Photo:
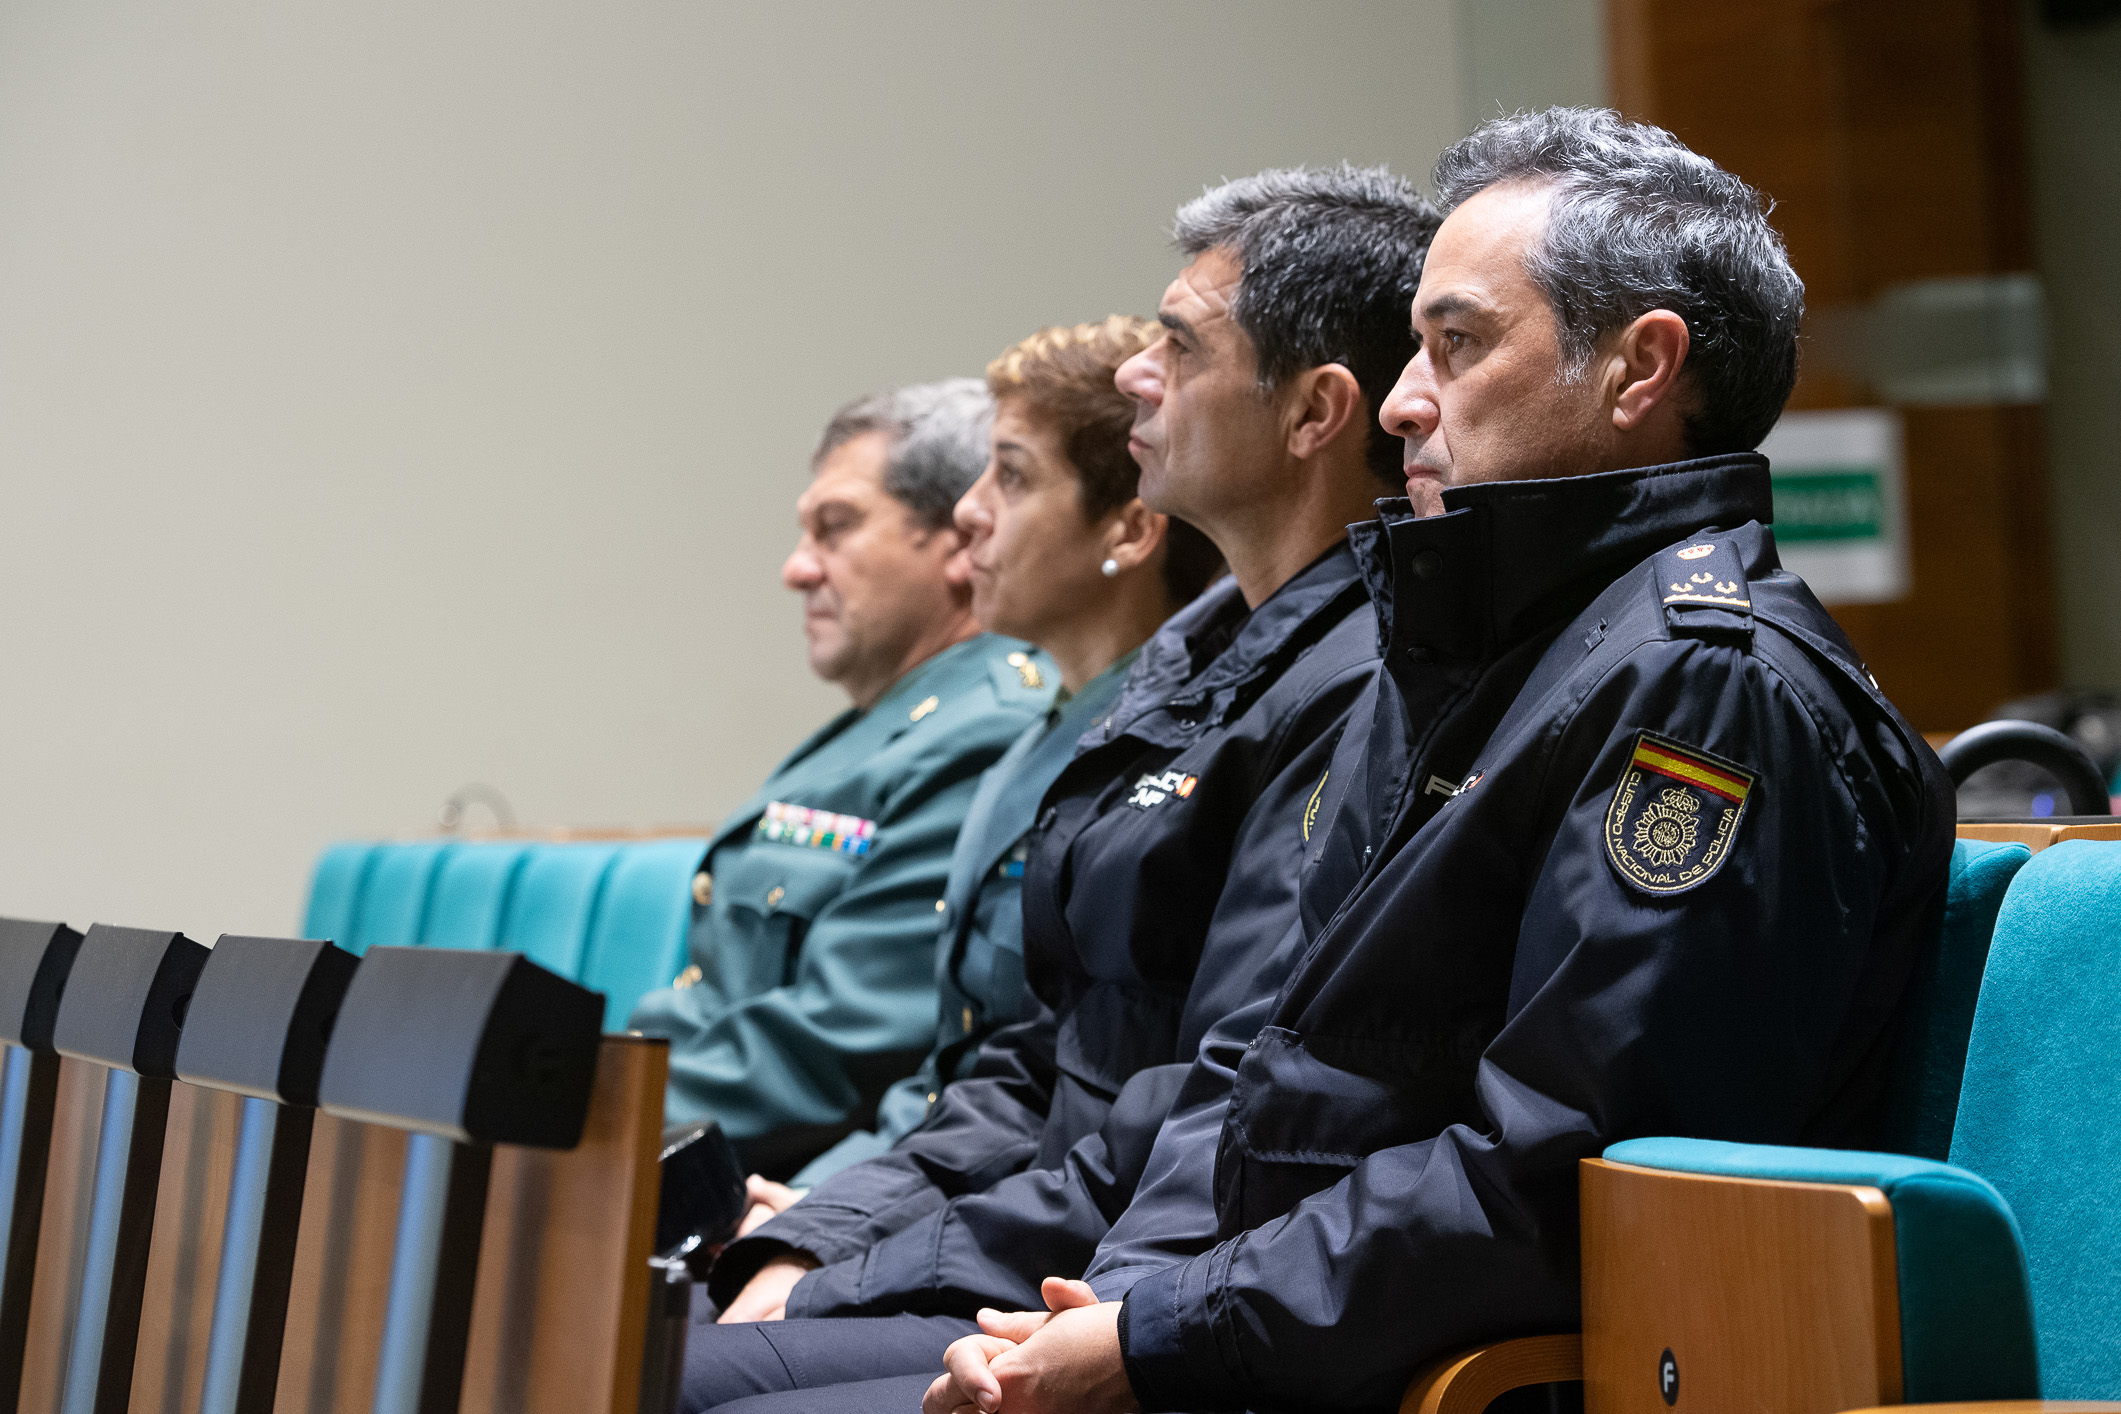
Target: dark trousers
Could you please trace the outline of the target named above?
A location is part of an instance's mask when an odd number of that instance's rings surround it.
[[[958,1318],[903,1316],[795,1320],[727,1325],[695,1323],[689,1331],[681,1409],[687,1414],[722,1411],[726,1414],[917,1414],[925,1388],[943,1371],[943,1352],[952,1341],[977,1331],[976,1323]]]

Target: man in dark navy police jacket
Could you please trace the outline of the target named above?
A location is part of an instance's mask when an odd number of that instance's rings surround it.
[[[1232,575],[1168,623],[1143,651],[1116,705],[1048,792],[1024,877],[1024,942],[1033,1011],[984,1045],[974,1074],[944,1089],[927,1121],[886,1154],[842,1171],[721,1255],[710,1288],[728,1323],[695,1329],[688,1353],[688,1409],[779,1390],[881,1376],[911,1376],[908,1407],[981,1305],[1035,1300],[1043,1273],[1081,1273],[1139,1175],[1161,1120],[1207,1029],[1262,987],[1294,911],[1298,875],[1332,745],[1376,666],[1377,629],[1345,529],[1398,474],[1398,443],[1374,418],[1413,344],[1404,316],[1437,215],[1411,184],[1382,170],[1275,171],[1223,185],[1179,213],[1180,247],[1193,259],[1162,300],[1163,338],[1121,369],[1117,382],[1139,405],[1132,440],[1144,500],[1199,527],[1223,553]]]
[[[1869,1144],[1912,955],[1941,905],[1953,822],[1949,782],[1803,584],[1776,563],[1766,462],[1754,454],[1791,388],[1802,290],[1751,189],[1663,133],[1602,112],[1556,110],[1491,123],[1443,155],[1437,185],[1450,208],[1412,307],[1422,346],[1384,409],[1385,426],[1405,437],[1409,501],[1386,503],[1357,541],[1380,624],[1382,665],[1335,753],[1330,823],[1316,833],[1305,914],[1316,921],[1277,996],[1208,1038],[1132,1202],[1083,1281],[1046,1282],[1047,1313],[982,1314],[984,1333],[954,1343],[924,1407],[945,1411],[1390,1409],[1427,1359],[1484,1340],[1571,1328],[1578,1322],[1576,1163],[1621,1138],[1659,1133],[1825,1146]]]

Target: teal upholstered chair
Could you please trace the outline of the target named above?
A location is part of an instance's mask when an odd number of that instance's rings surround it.
[[[313,871],[300,933],[307,939],[344,942],[352,937],[363,888],[380,846],[367,841],[330,845],[319,858]]]
[[[542,966],[572,980],[579,977],[607,875],[624,847],[616,844],[544,844],[531,846],[514,883],[498,944],[501,949],[520,952]]]
[[[1921,957],[1911,982],[1910,1011],[1902,1035],[1882,1147],[1891,1152],[1938,1160],[1948,1158],[1971,1031],[1996,924],[2008,888],[2033,854],[2024,844],[1962,840],[1955,842],[1945,913],[1935,946]]]
[[[444,861],[459,847],[454,841],[427,840],[378,846],[364,882],[348,935],[335,940],[358,955],[375,946],[418,946],[422,939],[427,910]]]
[[[1929,1008],[1914,1031],[1932,1051],[1910,1131],[1926,1141],[1948,1125],[1949,1160],[1655,1138],[1615,1145],[1584,1173],[1586,1391],[1626,1381],[1632,1367],[1670,1359],[1680,1389],[1693,1386],[1713,1408],[1785,1370],[1806,1370],[1811,1409],[1928,1402],[2121,1399],[2121,961],[2121,843],[2063,840],[2013,870],[2000,845],[1979,851],[1962,841],[1955,859],[1954,902]],[[1954,1044],[1978,903],[1999,876],[2012,876],[1995,923],[1966,1040]],[[1750,1316],[1719,1330],[1702,1312],[1718,1307]],[[1636,1295],[1659,1284],[1671,1297]]]
[[[420,938],[421,945],[490,950],[497,945],[516,880],[532,848],[520,842],[467,843],[450,852],[440,866],[422,924]]]
[[[2038,1323],[2042,1392],[2050,1399],[2121,1399],[2121,843],[2063,840],[2035,857],[2011,891],[1976,1011],[1950,1153],[1951,1163],[1985,1176],[2009,1203],[2023,1232]]]
[[[707,844],[702,836],[607,843],[430,840],[337,844],[324,851],[313,872],[303,931],[309,937],[333,940],[357,953],[377,944],[511,949],[606,995],[606,1029],[620,1031],[640,995],[668,983],[684,965],[692,882]]]
[[[636,1001],[648,991],[669,985],[684,965],[692,902],[692,880],[705,856],[706,838],[654,840],[623,848],[607,879],[579,981],[606,996],[605,1030],[622,1031]]]
[[[2052,1128],[2041,1107],[2076,1105],[2081,1190],[2121,1207],[2121,1145],[2092,1145],[2121,1102],[2121,845],[2059,845],[2035,859],[2025,845],[1957,841],[1940,933],[1917,969],[1894,1073],[1886,1135],[1907,1153],[1860,1153],[1653,1137],[1616,1144],[1582,1168],[1584,1323],[1580,1362],[1587,1412],[1748,1409],[1812,1414],[1915,1401],[2028,1400],[2058,1389],[2053,1344],[2064,1335],[2039,1252],[2045,1221],[2053,1193]],[[1438,1364],[1409,1392],[1408,1409],[1478,1408],[1450,1397],[1452,1379],[1476,1394],[1562,1375],[1567,1337],[1506,1342]],[[2111,1079],[2066,1093],[2045,1079],[2035,1033],[2083,1070],[2105,1064]],[[2121,1218],[2115,1219],[2115,1249],[2093,1266],[2068,1256],[2063,1264],[2087,1286],[2121,1287]],[[2111,1370],[2067,1386],[2070,1394],[2121,1393],[2121,1346],[2107,1340]],[[2114,1037],[2094,1059],[2077,1049],[2103,1029]],[[2081,1223],[2086,1203],[2063,1198]],[[2070,1007],[2047,994],[2070,990]]]

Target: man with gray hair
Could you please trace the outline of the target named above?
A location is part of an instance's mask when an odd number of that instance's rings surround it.
[[[982,1313],[982,1332],[952,1344],[926,1414],[1396,1407],[1421,1365],[1469,1345],[1580,1324],[1576,1166],[1618,1140],[1668,1135],[1833,1148],[1876,1144],[1911,968],[1943,897],[1954,824],[1951,786],[1924,742],[1886,702],[1830,616],[1775,557],[1768,466],[1754,451],[1792,388],[1802,289],[1754,191],[1665,132],[1601,111],[1558,109],[1491,122],[1442,155],[1436,183],[1447,208],[1411,308],[1420,348],[1384,405],[1383,426],[1403,439],[1408,496],[1355,532],[1385,651],[1334,755],[1303,912],[1322,921],[1243,1033],[1208,1037],[1186,1087],[1230,1099],[1165,1125],[1135,1196],[1081,1281],[1047,1280],[1043,1312]]]
[[[845,691],[853,705],[793,751],[712,838],[694,880],[689,966],[666,988],[641,999],[630,1025],[672,1041],[667,1120],[716,1119],[755,1171],[783,1178],[852,1129],[869,1125],[878,1096],[919,1064],[934,1033],[936,902],[943,894],[953,845],[980,776],[1049,704],[1058,674],[1039,671],[1025,644],[981,633],[971,614],[969,581],[951,565],[961,547],[952,509],[986,466],[993,403],[978,380],[956,379],[864,398],[839,411],[827,425],[798,505],[799,540],[782,568],[783,583],[802,596],[810,668]]]

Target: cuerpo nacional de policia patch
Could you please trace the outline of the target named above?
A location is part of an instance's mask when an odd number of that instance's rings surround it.
[[[1648,731],[1640,732],[1607,811],[1604,835],[1608,858],[1625,880],[1649,892],[1667,894],[1690,890],[1713,876],[1728,857],[1744,815],[1747,798],[1759,780],[1756,774],[1724,759]]]

